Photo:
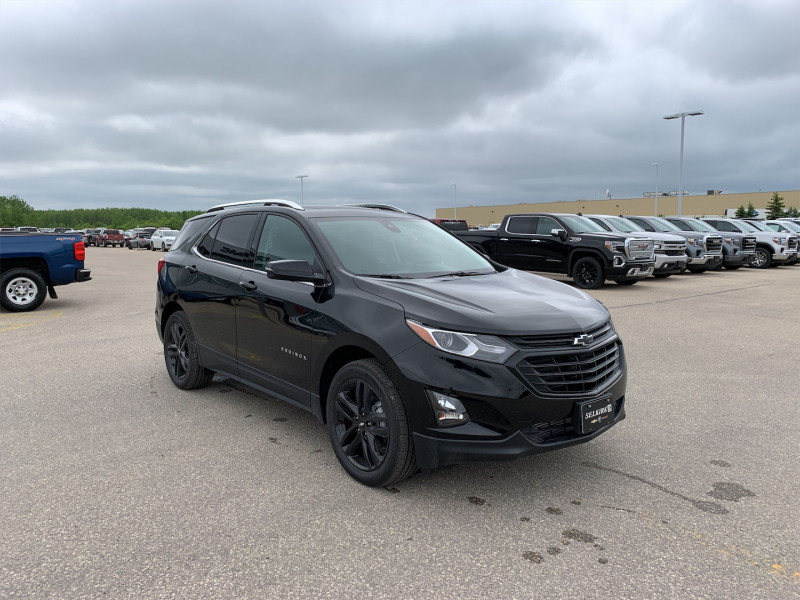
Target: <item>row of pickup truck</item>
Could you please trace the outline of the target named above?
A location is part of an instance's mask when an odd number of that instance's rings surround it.
[[[678,217],[663,218],[657,217],[538,213],[506,215],[496,228],[481,230],[459,230],[450,226],[451,233],[500,264],[520,269],[569,275],[578,287],[586,289],[599,288],[607,279],[622,285],[631,285],[648,276],[663,278],[687,270],[698,273],[719,268],[737,269],[747,265],[763,268],[771,265],[795,263],[798,259],[798,235],[774,230],[762,224],[741,222],[734,219],[694,219]]]

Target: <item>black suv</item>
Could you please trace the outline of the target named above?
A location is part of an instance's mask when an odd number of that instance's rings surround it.
[[[217,206],[185,223],[170,252],[159,261],[155,321],[163,346],[167,371],[175,385],[185,390],[209,384],[214,372],[245,383],[313,413],[325,424],[335,453],[345,470],[360,483],[383,487],[407,477],[417,469],[469,461],[508,459],[590,441],[625,417],[626,363],[622,346],[605,307],[580,290],[552,280],[499,265],[424,218],[388,206],[304,207],[285,201],[266,200]]]

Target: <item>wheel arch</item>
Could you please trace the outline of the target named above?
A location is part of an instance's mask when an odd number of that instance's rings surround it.
[[[51,281],[47,263],[43,258],[31,257],[23,258],[4,258],[0,264],[0,276],[9,271],[15,269],[28,269],[40,275],[44,280],[46,285],[51,285]]]
[[[606,268],[606,261],[604,256],[600,252],[588,249],[577,249],[570,254],[568,264],[567,275],[572,276],[574,264],[580,259],[586,257],[594,258],[600,262],[600,266],[605,272]]]

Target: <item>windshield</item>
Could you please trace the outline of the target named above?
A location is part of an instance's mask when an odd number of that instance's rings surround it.
[[[703,231],[710,232],[719,233],[719,231],[708,223],[705,222],[698,219],[687,219],[687,222],[697,231]]]
[[[560,218],[572,231],[576,233],[599,232],[605,233],[606,230],[586,217],[575,215],[561,215]]]
[[[781,224],[780,225],[784,226],[791,231],[796,232],[800,232],[800,226],[796,223],[789,221],[783,221],[779,223]],[[770,224],[770,228],[772,229],[772,227]]]
[[[661,232],[667,232],[682,231],[679,227],[668,221],[659,217],[655,217],[648,220],[648,221],[655,230]]]
[[[772,231],[768,229],[762,229],[755,224],[757,223],[747,221],[739,220],[735,220],[734,222],[743,229],[748,232],[770,231]]]
[[[646,230],[630,220],[623,217],[616,217],[611,216],[603,218],[617,231],[624,232],[643,232]]]
[[[772,230],[764,224],[757,221],[735,221],[738,223],[743,223],[747,227],[749,227],[748,231],[767,231],[771,232]]]
[[[371,215],[367,217],[345,217],[319,218],[314,221],[339,258],[343,267],[354,274],[377,277],[404,278],[418,278],[442,276],[447,274],[466,275],[495,273],[495,269],[486,259],[440,227],[424,219],[412,219],[383,215]]]

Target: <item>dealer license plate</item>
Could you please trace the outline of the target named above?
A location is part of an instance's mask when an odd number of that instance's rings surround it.
[[[608,425],[613,421],[613,404],[610,398],[604,398],[602,399],[579,403],[577,405],[580,424],[580,430],[581,434],[588,434]]]

